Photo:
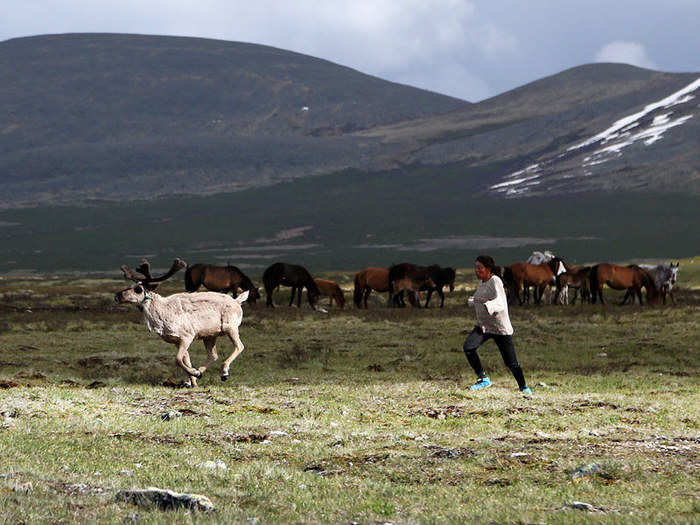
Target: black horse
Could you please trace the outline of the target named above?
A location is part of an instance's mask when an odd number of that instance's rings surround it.
[[[428,273],[435,286],[431,287],[425,286],[425,288],[428,292],[425,306],[427,309],[433,292],[437,292],[441,300],[440,303],[440,308],[443,308],[445,297],[442,289],[448,285],[450,293],[454,291],[454,283],[456,276],[456,270],[450,267],[441,268],[439,265],[435,264],[427,267]]]
[[[231,292],[235,297],[238,293],[238,288],[249,291],[248,302],[255,303],[260,296],[258,289],[253,283],[239,268],[229,265],[224,267],[204,264],[195,264],[187,267],[185,274],[185,287],[187,292],[194,292],[202,285],[209,290],[224,293]]]
[[[267,297],[266,301],[267,307],[274,307],[272,295],[275,289],[280,285],[292,287],[292,293],[290,298],[289,307],[293,304],[295,293],[298,294],[297,299],[297,306],[301,307],[301,297],[303,288],[306,287],[308,300],[312,308],[316,309],[316,304],[320,294],[320,290],[310,274],[303,266],[278,262],[276,262],[266,269],[263,275],[263,281]]]

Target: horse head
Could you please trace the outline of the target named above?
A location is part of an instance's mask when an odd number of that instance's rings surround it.
[[[548,264],[554,275],[555,282],[557,277],[561,274],[566,272],[566,266],[564,262],[561,258],[557,257],[553,257],[553,258],[549,260],[547,264]]]
[[[678,262],[676,263],[671,263],[669,268],[670,272],[670,280],[671,284],[675,284],[677,280],[677,277],[680,263]]]

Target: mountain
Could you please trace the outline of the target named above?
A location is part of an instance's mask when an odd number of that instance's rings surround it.
[[[506,171],[486,173],[477,183],[478,191],[509,197],[590,191],[700,191],[700,154],[695,146],[700,138],[697,73],[662,73],[620,64],[592,64],[573,68],[475,104],[376,78],[324,60],[261,45],[191,38],[104,34],[66,34],[14,39],[0,43],[0,156],[0,207],[63,203],[83,203],[91,199],[128,200],[187,194],[216,194],[350,169],[377,172],[409,166],[434,166],[437,178],[443,165],[460,164],[465,170],[499,164]],[[617,130],[637,139],[616,146],[600,134],[637,114],[636,129]],[[682,92],[671,104],[657,103]]]
[[[401,142],[410,146],[409,162],[432,164],[464,162],[472,166],[486,165],[495,162],[514,161],[512,172],[494,173],[483,181],[483,190],[509,196],[540,195],[586,191],[639,190],[700,192],[700,153],[696,146],[700,141],[700,119],[697,115],[700,90],[699,73],[681,74],[661,73],[621,64],[590,64],[568,70],[446,115],[376,128],[361,133],[365,136],[382,138],[387,143]],[[617,131],[626,135],[601,134],[624,122]],[[604,158],[597,152],[607,148]]]
[[[126,199],[175,193],[210,193],[263,184],[355,166],[380,166],[379,141],[351,136],[353,131],[447,112],[470,105],[464,101],[376,78],[318,58],[260,45],[191,38],[101,34],[68,34],[15,39],[0,43],[0,181],[4,188],[1,204],[83,201],[86,197]]]
[[[700,124],[698,73],[663,73],[620,64],[591,64],[573,68],[475,104],[375,78],[323,60],[265,46],[200,39],[128,35],[61,35],[9,40],[0,45],[0,272],[49,271],[113,271],[147,256],[155,266],[168,267],[175,255],[191,262],[230,263],[258,274],[274,260],[303,263],[313,270],[383,266],[404,260],[468,267],[478,253],[491,253],[500,264],[524,258],[534,249],[550,249],[572,262],[696,256],[700,240]]]

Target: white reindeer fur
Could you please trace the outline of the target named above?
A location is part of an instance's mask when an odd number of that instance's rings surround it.
[[[215,344],[217,336],[227,335],[234,346],[234,352],[223,362],[222,380],[227,380],[230,363],[243,351],[244,346],[239,337],[238,328],[242,322],[243,314],[241,304],[247,299],[249,292],[245,291],[234,299],[229,295],[213,292],[179,293],[164,297],[136,285],[117,294],[117,301],[138,304],[143,313],[143,317],[149,330],[157,334],[164,340],[178,346],[177,364],[188,374],[190,386],[196,386],[196,380],[218,357]],[[194,339],[203,339],[208,355],[207,363],[198,369],[192,367],[188,350]],[[136,292],[137,287],[141,293]]]
[[[183,339],[199,339],[226,334],[229,329],[237,329],[241,324],[243,315],[241,304],[248,298],[248,290],[234,299],[228,295],[212,292],[179,293],[164,297],[152,292],[148,292],[147,299],[142,305],[144,319],[150,331],[154,332],[167,341],[175,343]]]

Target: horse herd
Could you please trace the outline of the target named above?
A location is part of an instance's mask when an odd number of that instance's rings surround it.
[[[548,252],[536,251],[525,261],[519,261],[504,267],[497,267],[496,274],[502,278],[510,303],[523,304],[530,301],[530,289],[533,289],[534,303],[541,304],[548,293],[551,302],[561,304],[575,303],[579,296],[581,302],[604,303],[603,286],[626,291],[622,304],[637,299],[642,304],[642,288],[646,290],[647,303],[655,304],[661,296],[665,305],[667,294],[675,304],[672,291],[679,269],[679,263],[660,264],[656,266],[631,264],[623,265],[604,263],[587,266],[570,266],[562,259]],[[441,309],[445,301],[444,288],[454,291],[456,272],[452,267],[442,267],[436,264],[425,266],[403,263],[385,267],[368,267],[354,274],[353,302],[357,308],[366,308],[370,292],[387,293],[387,307],[405,307],[405,295],[412,306],[421,307],[419,292],[428,292],[423,307],[428,307],[433,293],[438,293]],[[308,301],[312,308],[319,309],[318,302],[321,296],[329,296],[329,307],[334,303],[342,309],[345,303],[343,291],[335,281],[313,278],[307,269],[300,265],[277,262],[266,268],[262,278],[268,307],[274,307],[273,294],[281,286],[292,287],[289,306],[295,302],[301,307],[302,293],[306,287]],[[253,303],[262,296],[254,283],[238,267],[195,264],[187,267],[185,275],[185,287],[188,292],[195,292],[201,285],[212,291],[237,294],[239,290],[249,291],[248,301]],[[573,297],[568,296],[573,290]]]

